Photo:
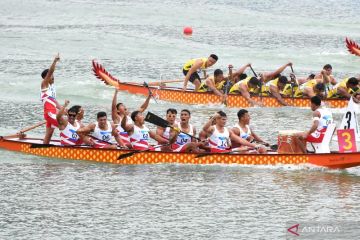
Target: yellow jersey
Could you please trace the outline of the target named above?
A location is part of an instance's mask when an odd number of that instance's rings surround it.
[[[220,82],[216,83],[215,82],[215,78],[214,76],[211,76],[207,78],[212,81],[216,88],[216,89],[221,90],[222,90],[223,87],[226,81],[224,80]],[[198,90],[198,92],[205,92],[210,91],[210,90],[207,85],[205,80],[204,82],[202,82]]]
[[[195,59],[191,59],[186,62],[183,67],[183,69],[187,71],[190,70],[190,69],[195,62],[200,59],[200,61],[201,59],[203,63],[200,69],[203,69],[201,70],[208,68],[204,65],[206,65],[206,62],[208,58],[197,58]]]

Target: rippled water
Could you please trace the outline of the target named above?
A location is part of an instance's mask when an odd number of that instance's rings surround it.
[[[250,61],[256,71],[270,71],[290,60],[294,62],[294,69],[299,76],[319,71],[326,62],[332,64],[337,79],[359,73],[360,59],[348,54],[344,45],[345,36],[360,42],[358,10],[360,3],[354,0],[257,1],[205,0],[196,1],[62,0],[37,0],[31,1],[3,0],[0,10],[0,135],[8,134],[42,120],[42,111],[39,99],[40,72],[49,66],[55,54],[60,51],[61,60],[55,74],[59,103],[67,99],[86,108],[86,122],[94,121],[96,111],[105,110],[109,112],[113,90],[95,79],[91,72],[91,59],[98,59],[114,76],[127,81],[147,81],[182,77],[181,66],[189,58],[206,56],[214,52],[220,57],[216,66],[226,71],[229,62],[237,67]],[[277,239],[284,238],[288,221],[355,221],[359,219],[359,195],[360,167],[343,171],[332,171],[311,166],[277,166],[259,167],[237,166],[185,166],[179,165],[119,166],[34,157],[0,150],[0,239]],[[311,110],[286,108],[250,108],[252,127],[266,140],[274,143],[279,130],[308,128],[311,121]],[[222,106],[190,106],[159,101],[159,105],[151,102],[149,109],[161,116],[170,105],[178,109],[188,108],[193,112],[192,121],[198,129],[207,117],[220,108],[229,114],[229,126],[235,122],[237,109],[226,109]],[[130,109],[135,109],[145,100],[141,97],[120,92],[119,100],[126,101]],[[195,29],[192,37],[183,37],[182,30],[187,24]],[[39,128],[30,132],[34,136],[42,136],[45,129]],[[340,121],[344,110],[334,110],[335,120]]]

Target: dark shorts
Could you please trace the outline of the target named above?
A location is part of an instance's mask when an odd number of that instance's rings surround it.
[[[193,72],[195,73],[191,74],[189,81],[192,83],[194,83],[194,82],[197,78],[201,84],[201,80],[200,77],[197,72]],[[183,69],[183,74],[186,76],[188,72],[188,70]]]

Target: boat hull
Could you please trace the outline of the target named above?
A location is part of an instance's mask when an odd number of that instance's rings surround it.
[[[218,96],[212,93],[204,92],[195,92],[190,90],[184,91],[178,88],[167,88],[149,87],[153,93],[158,99],[167,101],[178,102],[185,104],[220,104],[221,100]],[[126,91],[132,94],[148,95],[148,89],[142,85],[131,83],[122,82],[118,82],[117,86],[119,90]],[[245,98],[238,94],[229,94],[228,99],[227,106],[230,107],[243,107],[243,108],[251,106]],[[261,102],[267,107],[280,107],[282,106],[274,97],[266,96],[262,97],[256,96],[251,97],[256,101]],[[309,98],[290,98],[288,97],[283,99],[289,104],[295,107],[309,107]],[[343,108],[347,106],[349,100],[343,99],[328,99],[324,101],[329,107],[334,108]]]
[[[39,156],[64,159],[79,160],[83,160],[106,163],[119,164],[209,164],[232,164],[255,165],[297,164],[303,164],[307,163],[330,168],[348,168],[360,165],[360,152],[356,153],[342,153],[320,154],[231,154],[213,154],[205,155],[200,157],[196,154],[188,153],[150,152],[146,152],[138,153],[126,158],[118,160],[118,157],[122,154],[130,152],[131,150],[98,149],[85,147],[76,147],[54,146],[43,148],[30,148],[32,143],[40,143],[41,139],[33,139],[29,138],[24,140],[6,139],[0,139],[0,148]]]

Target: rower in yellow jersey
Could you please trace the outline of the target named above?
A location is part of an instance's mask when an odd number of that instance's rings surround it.
[[[310,98],[317,95],[318,96],[321,98],[325,97],[325,84],[321,82],[317,82],[319,81],[316,79],[312,79],[300,85],[298,89],[295,92],[294,97],[308,97]]]
[[[198,91],[199,92],[212,92],[219,96],[222,100],[222,102],[225,102],[226,101],[226,97],[222,90],[223,87],[225,82],[226,82],[226,78],[224,77],[223,72],[221,69],[216,69],[213,76],[209,76],[205,81],[201,83],[199,88]]]
[[[218,59],[218,58],[215,54],[211,54],[208,58],[201,58],[188,60],[184,65],[183,68],[183,73],[185,76],[183,88],[183,91],[185,91],[187,87],[188,81],[189,81],[195,85],[195,90],[196,92],[199,88],[201,83],[200,75],[196,72],[199,70],[205,70],[205,69],[210,67],[216,63]]]
[[[239,94],[239,93],[252,105],[258,105],[263,106],[263,104],[252,99],[251,98],[250,91],[254,92],[256,89],[260,89],[260,81],[258,78],[250,76],[238,82],[232,86],[229,92],[231,94]]]
[[[345,98],[350,99],[352,95],[352,93],[359,92],[359,79],[354,77],[350,77],[352,78],[347,78],[342,81],[336,85],[335,86],[333,89],[328,92],[327,98]]]
[[[284,91],[285,86],[288,84],[288,80],[286,76],[281,76],[277,78],[268,82],[265,87],[272,96],[276,98],[279,103],[285,106],[288,106],[289,104],[285,102],[285,100],[281,97],[284,96],[289,96]],[[290,97],[291,95],[291,91],[289,95]]]

